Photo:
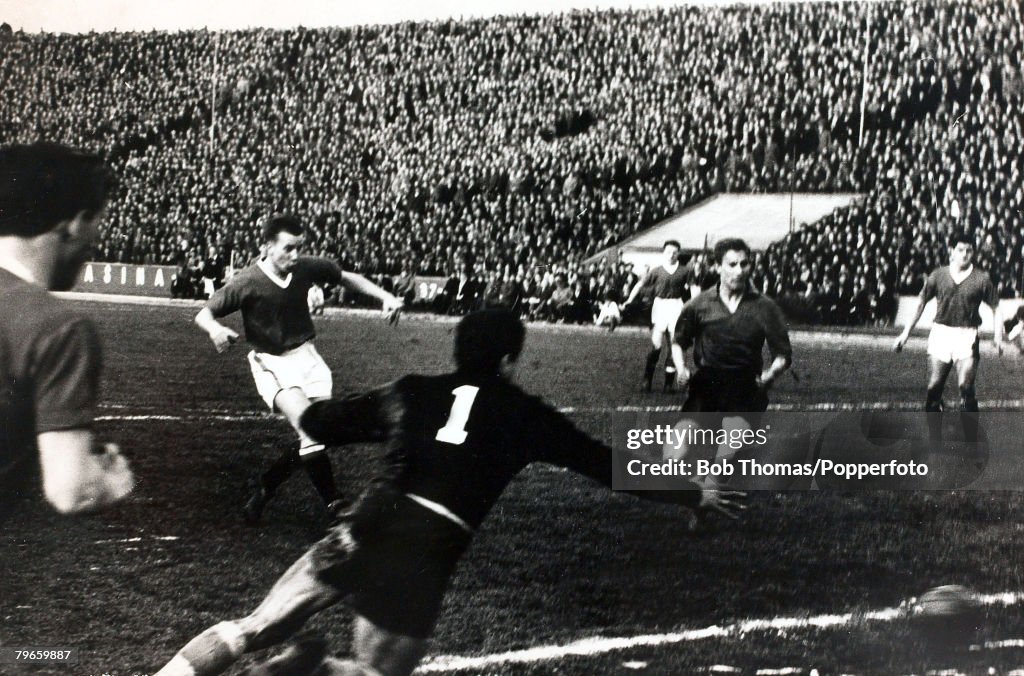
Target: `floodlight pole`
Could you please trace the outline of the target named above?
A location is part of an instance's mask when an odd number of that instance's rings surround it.
[[[902,243],[903,235],[903,230],[901,226],[899,226],[897,232],[896,270],[895,268],[896,278],[894,286],[894,292],[898,297],[901,293],[901,285],[902,281],[901,272]]]
[[[211,118],[209,145],[210,154],[212,158],[214,152],[217,116],[216,95],[217,79],[219,66],[218,57],[218,48],[219,36],[214,32],[213,45],[213,75],[211,81],[211,98],[210,100]]]
[[[869,54],[870,32],[871,10],[870,5],[867,9],[867,13],[865,21],[864,40],[863,66],[862,85],[862,94],[860,114],[859,133],[858,146],[862,146],[864,131],[866,111],[866,101],[868,89],[868,75],[870,52]]]
[[[795,152],[790,159],[791,188],[790,191],[789,228],[789,233],[792,234],[794,227],[794,217],[793,212],[794,212],[795,178]]]

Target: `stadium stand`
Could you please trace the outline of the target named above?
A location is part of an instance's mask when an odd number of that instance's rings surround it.
[[[469,262],[478,281],[477,303],[516,304],[534,315],[586,321],[596,300],[623,296],[633,270],[617,261],[583,267],[582,259],[717,192],[864,192],[866,200],[795,232],[769,248],[756,262],[755,283],[799,318],[843,324],[884,323],[893,318],[896,294],[917,292],[925,272],[944,260],[944,233],[965,226],[976,236],[981,265],[990,271],[1003,297],[1024,295],[1024,91],[1021,5],[995,0],[967,3],[826,3],[599,12],[315,30],[60,35],[5,33],[0,37],[0,143],[44,138],[107,152],[124,180],[109,213],[97,255],[104,261],[180,265],[185,275],[198,276],[211,247],[221,259],[245,262],[257,254],[256,220],[270,211],[291,211],[311,225],[311,249],[370,276],[450,275]],[[549,303],[560,274],[574,294],[568,310],[561,282],[557,313]],[[866,113],[861,120],[864,57],[868,55]]]

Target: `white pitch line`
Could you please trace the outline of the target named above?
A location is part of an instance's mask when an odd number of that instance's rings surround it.
[[[499,665],[532,663],[560,659],[570,656],[593,656],[621,650],[686,643],[711,638],[737,637],[748,633],[774,631],[784,635],[788,631],[803,629],[817,629],[841,627],[864,621],[887,622],[908,617],[913,604],[912,600],[898,607],[858,613],[829,614],[806,617],[779,617],[767,619],[751,619],[724,626],[714,625],[708,627],[669,633],[639,635],[631,637],[590,637],[559,645],[550,645],[479,656],[465,656],[443,655],[429,658],[417,669],[417,673],[436,673],[469,670],[481,671]],[[975,600],[982,605],[1015,605],[1024,601],[1024,592],[1006,592],[1002,593],[976,595]],[[717,665],[711,669],[725,666]]]
[[[134,537],[130,538],[109,540],[103,540],[95,541],[93,544],[97,545],[102,544],[120,544],[138,542],[142,541],[141,537]]]
[[[995,605],[1016,605],[1024,602],[1024,592],[1002,592],[1004,593],[986,594],[982,594],[975,597],[976,601],[982,605],[990,606]]]
[[[135,543],[142,542],[144,538],[137,536],[128,538],[118,539],[99,540],[92,543],[97,545],[102,544],[116,544]],[[176,541],[180,539],[178,536],[149,536],[149,539],[159,541]]]
[[[1016,639],[1008,639],[997,641],[987,641],[983,644],[970,645],[969,651],[975,652],[983,650],[1010,648],[1024,648],[1024,638],[1020,638]]]
[[[266,418],[270,420],[271,416],[258,416],[242,414],[216,414],[198,413],[200,414],[188,415],[148,414],[130,415],[113,415],[99,416],[94,419],[101,422],[110,421],[130,422],[135,421],[218,421],[235,422]]]
[[[256,420],[276,420],[282,417],[264,413],[254,413],[244,412],[232,413],[221,410],[194,410],[179,414],[114,414],[98,416],[97,421],[108,422],[169,421],[173,422],[192,421],[215,421],[238,422]],[[845,412],[868,411],[923,411],[923,404],[900,402],[821,402],[806,404],[778,403],[770,406],[769,411],[786,412]],[[615,407],[559,407],[559,412],[566,414],[650,413],[682,413],[681,405],[624,405]],[[980,401],[982,412],[1015,411],[1024,410],[1024,399]],[[120,405],[105,405],[100,408],[120,409],[125,407]]]

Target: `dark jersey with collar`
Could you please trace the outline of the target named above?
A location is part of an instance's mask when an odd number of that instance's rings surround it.
[[[91,426],[97,403],[102,362],[99,337],[92,321],[72,311],[66,303],[40,287],[23,280],[0,268],[0,416],[0,519],[4,509],[38,477],[36,434]]]
[[[689,299],[689,286],[688,282],[692,268],[679,263],[674,271],[670,272],[660,264],[648,271],[643,281],[643,287],[652,289],[655,298],[679,299]]]
[[[612,449],[581,432],[562,414],[499,377],[477,377],[453,373],[435,376],[407,376],[386,387],[362,395],[312,404],[302,416],[302,428],[317,440],[331,445],[374,440],[386,442],[386,473],[378,479],[384,488],[418,496],[439,504],[476,529],[514,476],[532,462],[543,462],[569,468],[610,487],[612,483]],[[644,491],[637,494],[651,500],[696,506],[701,498],[697,485],[681,481],[682,490]]]
[[[979,327],[982,322],[979,310],[980,304],[984,302],[994,310],[998,304],[998,298],[995,287],[987,273],[974,268],[965,279],[958,284],[953,280],[949,266],[936,269],[928,276],[920,296],[924,303],[935,297],[937,303],[935,323],[951,327],[974,328]]]
[[[315,337],[314,325],[308,309],[308,291],[314,285],[337,284],[342,282],[342,270],[337,264],[326,259],[313,257],[300,257],[285,281],[272,278],[258,265],[254,264],[239,272],[211,297],[206,306],[215,317],[219,318],[241,310],[246,338],[258,351],[278,355],[300,346]]]
[[[763,368],[762,350],[766,342],[773,357],[783,356],[791,357],[792,350],[784,317],[778,306],[770,299],[752,290],[748,290],[741,299],[735,313],[731,313],[721,299],[717,286],[701,293],[683,308],[675,333],[677,341],[684,350],[693,345],[695,364],[700,367],[758,372]]]

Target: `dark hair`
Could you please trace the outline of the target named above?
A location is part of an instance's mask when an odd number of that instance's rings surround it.
[[[669,246],[674,246],[678,251],[682,250],[681,244],[677,240],[673,239],[668,239],[663,244],[662,250]]]
[[[954,248],[961,242],[969,245],[973,247],[974,245],[974,239],[968,235],[966,231],[962,230],[955,230],[950,235],[948,241],[950,248]]]
[[[507,309],[488,309],[470,314],[463,318],[456,327],[454,345],[454,357],[457,369],[461,372],[484,375],[497,375],[502,358],[508,355],[513,362],[519,358],[524,342],[526,329],[521,320]]]
[[[298,218],[290,215],[277,215],[269,217],[265,220],[261,228],[262,232],[263,241],[267,243],[274,241],[282,230],[283,231],[295,236],[299,236],[303,235],[303,227]]]
[[[745,241],[739,238],[726,238],[717,242],[714,247],[714,258],[717,263],[721,264],[725,254],[730,251],[744,251],[749,257],[751,254],[751,250]]]
[[[53,143],[39,142],[29,145],[11,145],[0,148],[0,235],[12,235],[22,237],[34,237],[45,233],[84,212],[87,217],[94,217],[102,210],[114,186],[114,180],[102,157]]]

